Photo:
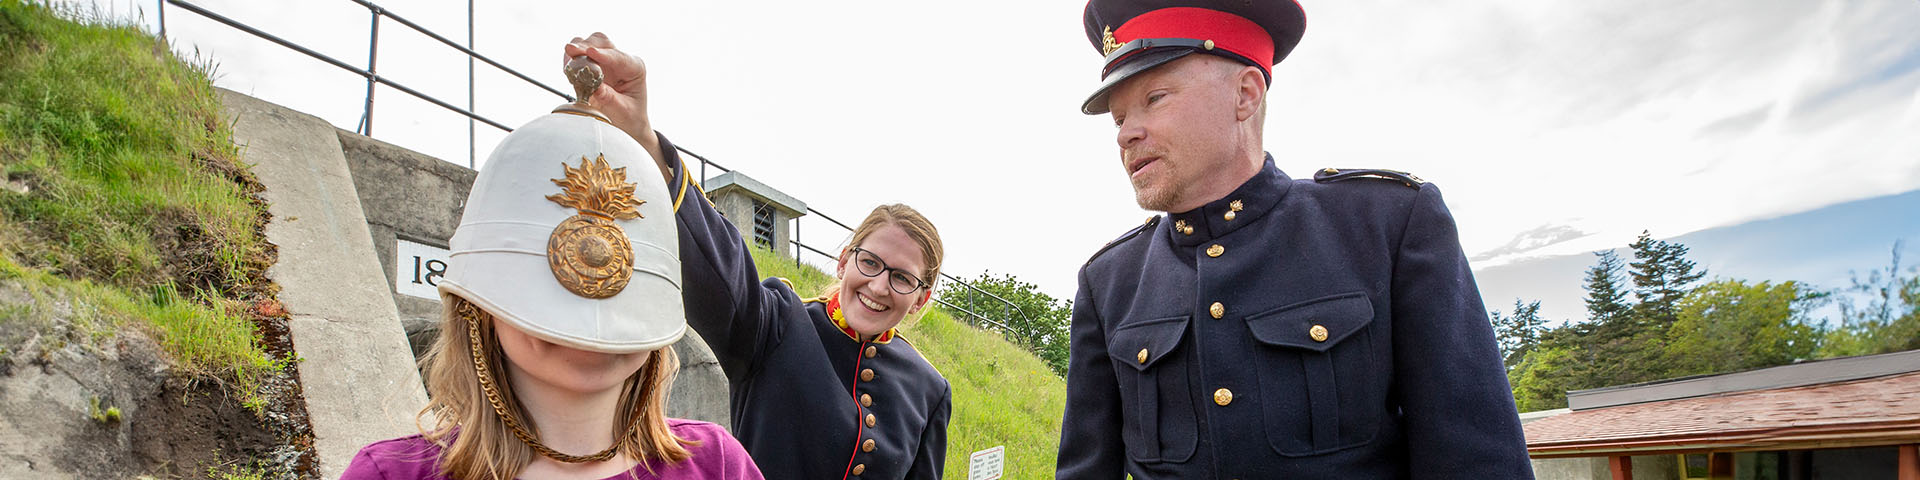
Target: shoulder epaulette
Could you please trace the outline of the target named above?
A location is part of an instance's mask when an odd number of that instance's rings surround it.
[[[1087,261],[1085,265],[1089,265],[1101,255],[1114,247],[1140,235],[1142,233],[1153,229],[1158,223],[1162,217],[1157,215],[1149,218],[1145,221],[1143,225],[1136,227],[1120,237],[1110,242],[1104,246],[1091,257]]]
[[[1329,183],[1358,178],[1366,178],[1390,180],[1401,183],[1406,186],[1417,188],[1427,182],[1412,174],[1401,171],[1382,169],[1350,169],[1324,168],[1315,173],[1314,180],[1319,183]]]

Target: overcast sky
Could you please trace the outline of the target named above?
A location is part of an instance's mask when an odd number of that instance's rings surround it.
[[[1298,177],[1325,166],[1405,169],[1443,187],[1475,266],[1624,245],[1645,228],[1658,238],[1910,190],[1920,184],[1920,11],[1918,0],[1466,1],[1304,0],[1309,25],[1303,42],[1275,72],[1265,141],[1282,169]],[[1077,106],[1097,83],[1101,58],[1080,30],[1081,1],[595,2],[478,0],[474,12],[476,50],[551,85],[561,85],[559,46],[572,37],[600,30],[649,63],[655,125],[682,146],[767,183],[845,222],[855,222],[877,203],[905,202],[923,211],[939,226],[946,242],[948,272],[969,277],[987,269],[1015,274],[1057,297],[1072,298],[1075,271],[1091,253],[1150,215],[1136,207],[1118,159],[1110,118],[1079,115]],[[351,131],[360,120],[366,87],[359,77],[171,6],[165,23],[177,50],[218,63],[216,84],[313,114]],[[347,0],[271,1],[199,0],[194,3],[364,68],[367,61],[369,11]],[[458,104],[467,101],[466,57],[392,21],[381,22],[378,71],[387,78]],[[469,157],[466,119],[382,86],[375,94],[374,137],[464,165]],[[525,124],[562,100],[483,65],[479,65],[477,112],[508,125]],[[467,40],[466,1],[385,1],[379,5],[457,41]],[[99,9],[154,25],[155,2],[101,1]],[[845,236],[823,222],[807,221],[802,240],[828,250]],[[503,133],[481,124],[477,146],[481,160]]]

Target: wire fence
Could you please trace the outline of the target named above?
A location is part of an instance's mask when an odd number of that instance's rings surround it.
[[[469,118],[471,122],[481,123],[511,133],[512,128],[471,111],[474,73],[472,61],[477,60],[570,102],[575,98],[561,90],[543,83],[428,29],[368,0],[347,0],[366,8],[369,13],[369,42],[365,68],[337,59],[184,0],[158,0],[159,35],[166,38],[166,6],[172,5],[360,76],[366,80],[363,113],[354,132],[373,137],[377,86],[385,86]],[[462,108],[377,74],[380,31],[383,19],[397,23],[459,52],[469,58],[468,87],[468,108]],[[1017,332],[1008,325],[1013,318],[995,318],[984,313],[990,309],[1017,316],[1027,324],[1033,323],[1027,313],[1015,303],[943,271],[934,300],[954,313],[957,318],[979,326],[996,328],[1004,333]],[[728,173],[732,170],[677,144],[675,150],[700,161],[699,179],[704,183],[709,177],[708,168]],[[789,242],[801,250],[820,255],[832,262],[839,256],[801,242],[798,218],[790,220],[793,233]],[[807,214],[826,221],[850,234],[853,228],[809,206]],[[470,125],[468,168],[475,168],[473,137]],[[472,43],[472,5],[469,1],[469,44]],[[801,252],[796,252],[793,260],[803,264]],[[957,296],[949,295],[955,288],[959,288]]]

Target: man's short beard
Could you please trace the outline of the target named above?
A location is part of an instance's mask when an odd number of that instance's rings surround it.
[[[1136,203],[1140,208],[1151,211],[1168,212],[1170,208],[1180,203],[1181,196],[1177,189],[1169,187],[1164,187],[1155,191],[1142,190],[1141,185],[1134,185],[1134,190],[1136,194]]]

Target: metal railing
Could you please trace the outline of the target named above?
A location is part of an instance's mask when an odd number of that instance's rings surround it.
[[[370,29],[367,65],[364,69],[326,55],[184,0],[158,0],[159,34],[164,39],[166,35],[166,6],[170,4],[230,27],[282,46],[365,78],[367,83],[362,117],[354,132],[372,137],[376,84],[386,86],[506,132],[512,132],[512,128],[473,112],[470,108],[461,108],[377,74],[379,31],[382,18],[390,19],[477,60],[571,102],[574,98],[561,90],[549,86],[402,17],[368,0],[347,0],[365,7],[370,13]],[[934,301],[958,313],[961,320],[993,327],[1005,333],[1016,333],[1007,323],[982,314],[983,304],[997,302],[1031,325],[1031,317],[1015,303],[944,272],[940,274],[946,289],[957,287],[966,289],[964,305],[950,302],[936,292]],[[701,162],[699,176],[704,185],[709,167],[725,172],[733,171],[677,144],[676,150]],[[799,218],[791,219],[793,232],[789,242],[799,248],[832,259],[839,257],[800,242]],[[851,234],[853,228],[809,206],[807,213],[827,221]],[[469,104],[472,104],[473,75],[470,62],[469,79]],[[470,129],[469,168],[474,168],[472,137]],[[804,264],[796,252],[794,262]]]

